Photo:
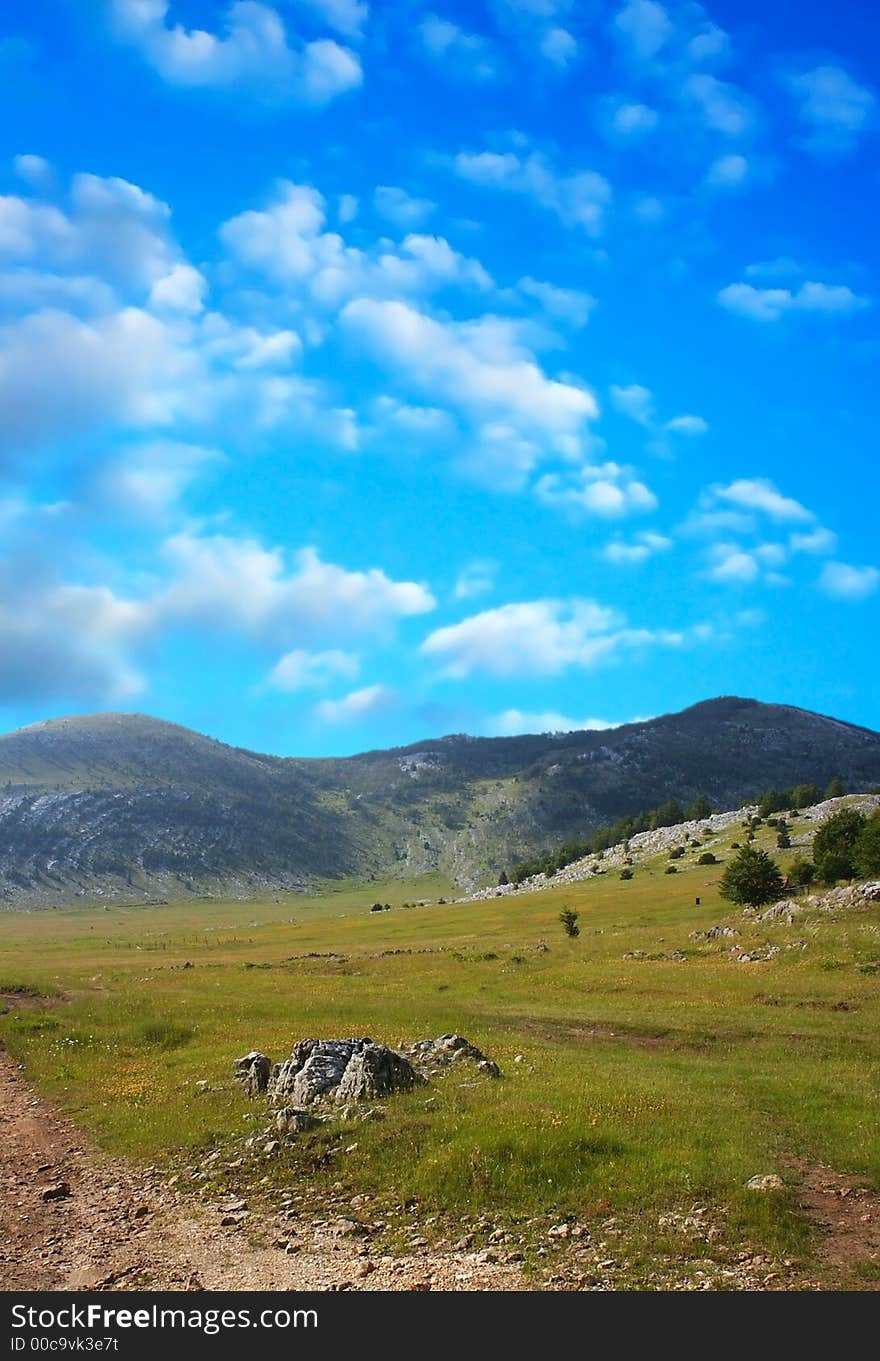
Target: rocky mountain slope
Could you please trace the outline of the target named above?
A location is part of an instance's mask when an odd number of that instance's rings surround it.
[[[176,725],[140,715],[108,714],[50,720],[0,737],[0,905],[46,905],[94,896],[136,901],[153,894],[257,893],[272,888],[304,888],[319,880],[350,875],[409,876],[437,867],[465,888],[487,880],[514,861],[672,797],[685,802],[702,793],[718,808],[736,807],[767,787],[811,781],[823,786],[836,775],[852,790],[880,785],[880,734],[796,708],[723,697],[672,715],[607,731],[484,739],[456,736],[340,759],[279,758],[230,747]]]

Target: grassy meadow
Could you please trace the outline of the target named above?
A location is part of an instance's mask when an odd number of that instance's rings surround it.
[[[664,1213],[704,1204],[723,1227],[717,1251],[764,1250],[809,1260],[812,1240],[794,1200],[800,1165],[822,1163],[880,1184],[880,907],[757,927],[717,895],[722,866],[698,866],[692,852],[668,875],[666,855],[640,866],[626,883],[614,871],[585,883],[475,902],[402,907],[404,901],[450,893],[441,880],[347,887],[315,897],[38,912],[0,916],[0,991],[17,995],[0,1019],[0,1036],[34,1081],[112,1152],[179,1166],[265,1126],[261,1104],[247,1101],[230,1080],[232,1059],[254,1046],[282,1059],[299,1037],[365,1034],[392,1044],[457,1030],[501,1064],[501,1081],[455,1072],[424,1089],[388,1100],[385,1117],[339,1139],[339,1127],[303,1137],[269,1165],[271,1180],[343,1185],[400,1202],[415,1197],[427,1216],[489,1213],[503,1218],[620,1216],[620,1223],[643,1227],[640,1251],[673,1251],[656,1224]],[[780,952],[768,962],[735,963],[733,943],[742,949],[777,943]],[[781,1173],[787,1189],[767,1194],[745,1189],[749,1176]],[[557,918],[563,906],[579,912],[580,936],[568,940]],[[719,922],[736,927],[738,940],[689,938]],[[736,828],[711,847],[726,861]],[[392,911],[370,913],[375,900],[392,903]],[[764,827],[757,843],[772,846]]]

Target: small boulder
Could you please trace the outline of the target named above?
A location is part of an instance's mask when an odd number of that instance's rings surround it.
[[[254,1050],[234,1061],[233,1069],[235,1079],[245,1085],[249,1095],[254,1096],[267,1090],[272,1065],[269,1057],[260,1051]]]
[[[777,1174],[759,1174],[750,1178],[745,1184],[748,1189],[762,1192],[783,1189],[784,1185],[783,1179]]]

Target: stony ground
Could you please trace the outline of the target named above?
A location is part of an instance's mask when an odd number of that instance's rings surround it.
[[[417,1251],[394,1258],[372,1254],[355,1218],[303,1216],[282,1207],[277,1215],[251,1214],[245,1201],[229,1199],[203,1205],[180,1193],[157,1172],[101,1157],[74,1127],[32,1091],[12,1058],[0,1051],[0,1287],[6,1290],[168,1289],[173,1290],[315,1290],[354,1289],[405,1290],[513,1290],[527,1288],[518,1267],[480,1260],[480,1254]]]
[[[713,1250],[720,1231],[703,1205],[662,1217],[661,1229],[682,1244],[681,1262],[642,1264],[636,1278],[623,1250],[624,1231],[613,1217],[588,1226],[570,1222],[541,1227],[536,1255],[532,1233],[529,1274],[519,1238],[482,1217],[462,1224],[460,1238],[431,1246],[414,1218],[402,1249],[392,1255],[382,1247],[384,1223],[372,1220],[377,1208],[363,1195],[318,1204],[309,1192],[257,1196],[253,1201],[230,1195],[202,1198],[180,1189],[188,1174],[176,1177],[103,1157],[48,1103],[33,1092],[17,1064],[0,1051],[0,1286],[5,1290],[452,1290],[611,1289],[712,1290],[831,1289],[855,1283],[871,1290],[880,1287],[880,1197],[828,1167],[798,1166],[800,1204],[818,1230],[819,1258],[810,1267],[742,1252],[731,1258]]]

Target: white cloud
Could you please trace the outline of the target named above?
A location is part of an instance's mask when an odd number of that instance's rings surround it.
[[[545,31],[540,41],[540,50],[542,55],[553,64],[561,68],[566,68],[577,55],[578,51],[577,41],[569,31],[561,27],[551,27]]]
[[[825,564],[819,579],[819,587],[822,592],[834,599],[852,601],[864,599],[873,594],[880,584],[880,571],[872,566],[854,566],[836,561],[832,561]]]
[[[706,176],[706,183],[713,187],[736,187],[745,182],[749,172],[749,162],[743,155],[732,153],[717,158],[710,167]]]
[[[8,566],[5,572],[0,564],[0,700],[11,703],[28,703],[64,700],[78,703],[126,701],[143,689],[143,678],[133,669],[126,655],[131,645],[142,640],[151,628],[149,613],[136,603],[120,598],[107,587],[52,583],[31,580]]]
[[[475,423],[486,455],[501,441],[503,458],[513,459],[515,480],[549,449],[570,457],[580,446],[587,424],[599,413],[594,396],[583,388],[548,378],[524,343],[515,322],[490,315],[471,322],[439,321],[405,303],[356,299],[342,310],[342,324],[358,347],[386,366],[400,380],[453,407]]]
[[[549,599],[507,604],[467,618],[460,623],[435,630],[422,642],[421,653],[440,664],[444,675],[459,680],[477,671],[496,676],[555,675],[571,666],[587,670],[623,647],[636,647],[659,643],[675,647],[683,641],[682,634],[628,628],[619,613],[590,600],[574,598],[566,600]]]
[[[297,0],[298,4],[312,11],[327,23],[328,27],[354,40],[360,37],[369,14],[369,6],[359,0]]]
[[[224,456],[219,450],[170,440],[149,442],[129,450],[124,455],[100,469],[95,478],[94,489],[100,499],[110,504],[118,515],[148,520],[162,519],[178,507],[181,498],[206,468],[224,462]]]
[[[822,526],[806,533],[793,533],[789,539],[789,546],[792,552],[796,553],[801,552],[820,555],[834,552],[837,544],[837,535]]]
[[[529,197],[556,215],[565,226],[583,228],[590,236],[598,236],[603,230],[605,213],[611,200],[611,188],[604,176],[592,171],[578,172],[568,175],[558,173],[541,154],[534,152],[522,157],[514,153],[481,152],[473,154],[459,152],[453,163],[456,173],[468,181],[501,191]]]
[[[335,649],[316,652],[311,652],[301,649],[294,649],[282,656],[272,669],[267,682],[271,688],[287,692],[291,692],[307,688],[321,688],[340,677],[350,679],[356,676],[360,667],[360,660],[355,654]]]
[[[759,565],[754,555],[735,545],[719,544],[713,547],[712,554],[714,561],[708,575],[714,580],[724,583],[750,583],[756,580],[760,573]]]
[[[732,137],[738,137],[749,129],[753,121],[750,105],[741,91],[736,87],[706,73],[694,73],[684,82],[683,91],[686,98],[698,107],[708,128]]]
[[[342,306],[349,298],[361,296],[390,297],[451,287],[490,289],[493,282],[479,261],[457,253],[444,238],[418,234],[408,234],[398,248],[387,243],[370,252],[348,246],[340,234],[326,230],[326,202],[314,187],[281,181],[273,202],[264,210],[248,210],[223,223],[219,233],[226,248],[239,263],[293,292],[302,294],[313,304],[328,309]]]
[[[870,298],[854,293],[848,286],[806,281],[795,293],[786,288],[760,288],[744,283],[731,284],[720,290],[717,300],[728,310],[756,321],[773,322],[787,314],[804,313],[823,315],[851,315],[871,306]]]
[[[753,479],[738,479],[727,485],[713,488],[714,498],[741,508],[762,513],[777,521],[809,521],[814,518],[813,514],[799,502],[792,498],[784,496],[769,479],[757,478]]]
[[[840,66],[824,65],[789,77],[788,83],[799,104],[799,117],[808,130],[807,146],[818,153],[847,154],[855,150],[862,133],[875,124],[878,99],[872,90],[859,84]]]
[[[169,24],[170,0],[109,0],[119,39],[135,46],[156,72],[171,84],[199,88],[247,88],[259,97],[293,99],[318,106],[359,85],[364,76],[356,53],[327,37],[313,42],[298,42],[276,10],[255,0],[234,0],[223,14],[223,35],[199,29],[187,29],[180,23]]]
[[[643,134],[654,130],[658,124],[659,116],[656,110],[651,107],[641,103],[624,102],[617,105],[610,119],[610,129],[616,134],[626,137]]]
[[[468,599],[478,595],[486,593],[494,589],[498,565],[493,559],[479,559],[466,564],[459,574],[456,581],[453,594],[455,599]]]
[[[674,33],[674,26],[666,9],[654,0],[626,0],[614,17],[613,30],[629,53],[639,61],[651,61],[666,45]]]
[[[489,43],[481,36],[467,32],[455,24],[435,14],[429,14],[418,26],[419,39],[426,55],[445,72],[459,78],[476,82],[491,80],[496,74],[496,66]]]
[[[278,11],[255,0],[233,0],[223,14],[223,35],[169,22],[170,0],[109,0],[119,39],[134,45],[163,79],[174,85],[197,88],[246,89],[263,98],[290,99],[319,106],[362,83],[362,69],[356,53],[328,38],[302,43],[287,28]],[[333,5],[335,12],[353,14],[358,6]],[[327,4],[314,5],[326,14]]]
[[[13,166],[16,174],[33,188],[39,190],[50,190],[54,183],[54,172],[50,162],[41,156],[33,154],[21,154],[14,157]]]
[[[151,307],[157,310],[167,310],[193,314],[201,312],[204,308],[204,296],[207,290],[207,281],[199,271],[189,264],[182,263],[174,266],[169,273],[155,282],[150,290],[149,301]]]
[[[339,196],[338,203],[337,213],[340,223],[345,224],[353,220],[357,217],[359,209],[359,200],[355,195],[344,193]]]
[[[384,685],[374,684],[350,693],[340,700],[327,699],[319,702],[315,707],[314,712],[317,718],[324,722],[334,724],[352,722],[371,717],[392,707],[396,703],[398,696],[396,691]]]
[[[708,432],[709,426],[707,421],[702,417],[691,414],[684,414],[673,418],[666,422],[664,428],[670,432],[691,437],[704,435]]]
[[[519,280],[517,287],[521,292],[536,299],[548,316],[579,328],[586,324],[593,309],[596,305],[595,297],[582,291],[561,287],[526,276]]]
[[[606,545],[602,551],[601,556],[615,565],[634,565],[645,561],[657,553],[670,550],[674,543],[670,538],[653,532],[645,532],[635,537],[635,541],[631,543],[615,540]]]
[[[634,477],[631,469],[610,462],[599,465],[585,465],[571,474],[549,473],[540,478],[535,485],[535,494],[543,503],[553,507],[588,513],[603,518],[615,519],[656,509],[657,499],[653,492],[641,481]]]
[[[397,619],[431,611],[437,602],[422,583],[392,581],[382,570],[352,571],[322,560],[314,547],[303,548],[296,553],[294,571],[287,571],[281,548],[266,549],[256,540],[182,533],[166,540],[162,553],[172,572],[171,583],[157,600],[156,609],[164,619],[197,622],[222,630],[232,629],[256,636],[296,642],[315,637],[340,637],[388,632]]]
[[[641,385],[634,384],[626,386],[612,385],[610,391],[611,402],[616,410],[643,427],[650,427],[654,420],[653,395],[650,390]]]
[[[485,726],[489,735],[500,736],[514,736],[526,734],[562,733],[586,731],[607,731],[624,725],[597,718],[575,719],[554,711],[526,712],[513,707],[487,719]],[[643,722],[648,720],[637,718],[626,722]]]
[[[382,216],[402,229],[411,230],[422,225],[435,210],[437,205],[431,200],[417,198],[410,195],[402,188],[393,186],[378,186],[374,192],[373,200],[376,210]]]
[[[187,413],[202,394],[203,370],[198,356],[189,349],[181,336],[155,317],[137,308],[128,308],[86,323],[63,311],[43,310],[0,328],[0,408],[5,416],[0,431],[0,447],[21,448],[49,438],[80,433],[96,425],[113,422],[129,427],[166,426]]]

